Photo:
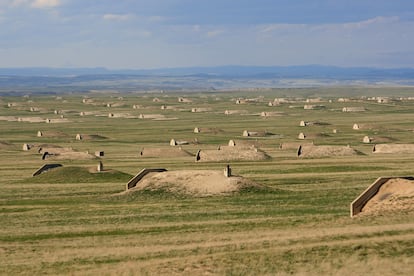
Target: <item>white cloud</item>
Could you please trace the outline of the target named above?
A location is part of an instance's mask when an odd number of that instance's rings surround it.
[[[31,7],[36,8],[51,8],[59,6],[61,4],[60,0],[36,0],[31,2]],[[18,0],[16,1],[20,1],[22,0]]]
[[[208,31],[207,33],[207,37],[211,38],[214,37],[215,37],[225,32],[223,31],[225,30],[222,30],[218,29],[220,30],[216,30]]]
[[[31,2],[28,0],[12,0],[9,5],[12,7],[15,7],[29,4]]]
[[[193,25],[192,28],[194,32],[199,32],[201,30],[201,26],[199,25]]]
[[[268,33],[276,31],[288,31],[306,28],[309,25],[303,24],[269,24],[271,25],[262,26],[259,28],[259,32],[262,33]]]
[[[372,18],[366,20],[354,22],[341,23],[331,24],[272,24],[260,26],[258,28],[258,32],[264,34],[268,34],[284,32],[288,31],[289,32],[310,30],[313,31],[333,31],[346,30],[350,31],[373,27],[375,26],[396,23],[400,22],[400,18],[397,16],[385,17],[380,16]]]
[[[132,16],[128,14],[107,14],[103,15],[103,17],[104,20],[113,21],[124,21],[128,20],[132,18]]]
[[[61,0],[1,0],[0,2],[0,6],[4,6],[12,8],[21,7],[43,8],[53,8],[61,5]]]
[[[0,47],[8,48],[0,55],[3,64],[17,65],[18,61],[13,60],[18,56],[22,65],[33,64],[43,64],[58,65],[70,60],[74,64],[80,66],[157,67],[176,66],[232,64],[281,65],[304,64],[328,64],[342,66],[397,66],[401,64],[414,67],[414,58],[412,53],[414,22],[401,19],[397,17],[373,17],[362,21],[319,24],[224,24],[189,23],[185,24],[175,23],[173,17],[150,16],[146,14],[141,15],[135,10],[114,11],[107,9],[106,14],[97,9],[92,15],[89,9],[79,13],[66,12],[60,9],[51,8],[38,12],[31,12],[33,0],[0,0],[0,10],[4,9],[5,15],[0,14],[0,25],[9,27],[0,29]],[[55,48],[55,55],[39,54],[48,52],[52,44]],[[391,52],[403,53],[399,55],[383,54]],[[61,5],[70,1],[60,0]],[[11,13],[14,17],[7,14],[9,7]],[[46,56],[47,60],[40,60]],[[1,21],[2,15],[5,24]],[[114,54],[108,55],[111,50]],[[17,6],[13,8],[12,3]]]
[[[398,16],[386,17],[379,16],[379,17],[372,18],[367,20],[357,22],[353,22],[342,24],[342,26],[346,29],[358,29],[371,26],[371,25],[384,24],[388,24],[397,22],[400,20]]]
[[[401,23],[400,18],[397,16],[385,17],[380,16],[361,21],[353,22],[330,24],[310,25],[312,30],[321,31],[338,31],[342,30],[351,31],[360,31],[366,29],[380,28],[381,27],[388,28],[392,24],[396,24]]]

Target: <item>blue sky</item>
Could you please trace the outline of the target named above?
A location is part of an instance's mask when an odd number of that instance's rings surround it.
[[[361,66],[384,67],[414,67],[414,1],[408,0],[122,0],[0,0],[0,67],[96,67],[141,69],[146,68],[235,65],[281,66],[316,64],[348,67]]]

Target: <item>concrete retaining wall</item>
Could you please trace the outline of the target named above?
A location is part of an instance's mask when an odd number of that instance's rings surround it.
[[[62,167],[62,165],[60,164],[46,164],[44,165],[35,172],[34,172],[32,176],[36,176],[42,173],[47,171],[58,167]]]
[[[148,169],[145,168],[142,170],[135,176],[126,184],[126,190],[128,190],[136,186],[139,181],[143,178],[149,173],[154,172],[164,172],[168,170],[162,168]]]
[[[382,185],[391,179],[396,178],[412,179],[412,177],[380,177],[373,183],[363,192],[350,204],[350,216],[352,217],[360,213],[362,209],[365,205],[372,197],[376,195]]]

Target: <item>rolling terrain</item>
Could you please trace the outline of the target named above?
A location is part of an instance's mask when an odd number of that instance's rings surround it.
[[[0,274],[63,275],[83,274],[160,275],[221,275],[352,274],[411,275],[414,270],[414,209],[383,208],[378,212],[350,217],[349,204],[379,176],[413,176],[413,154],[373,153],[374,143],[399,144],[413,144],[414,89],[410,87],[341,86],[220,91],[139,91],[123,93],[115,88],[82,92],[84,87],[58,89],[48,85],[50,93],[30,93],[14,94],[7,88],[0,98],[0,234]],[[212,186],[221,180],[223,169],[231,165],[233,175],[254,184],[238,189],[228,189],[225,194],[185,193],[177,192],[177,185],[209,185],[208,180],[190,176],[184,172],[210,173]],[[125,183],[143,168],[166,168],[169,174],[163,174],[153,183],[147,178],[149,188],[125,193]],[[344,155],[329,154],[297,157],[298,145],[351,147],[356,154]],[[196,161],[197,151],[214,151],[225,155],[231,139],[239,155],[224,159]],[[45,163],[58,163],[64,166],[33,177],[33,173]],[[246,158],[242,153],[246,150],[267,155],[261,160]],[[343,107],[365,107],[361,112],[343,112]],[[103,172],[95,171],[100,161],[104,166]],[[41,160],[46,148],[52,155]],[[181,143],[170,147],[171,138]],[[362,142],[365,136],[372,138],[370,143]],[[313,105],[318,107],[305,110],[304,105]],[[305,134],[304,140],[297,139],[300,132]],[[313,122],[301,127],[300,121]],[[103,156],[96,156],[94,152],[104,152]],[[253,135],[244,137],[245,130]],[[23,150],[23,144],[28,145],[29,150]],[[26,92],[31,90],[27,87],[20,90]]]

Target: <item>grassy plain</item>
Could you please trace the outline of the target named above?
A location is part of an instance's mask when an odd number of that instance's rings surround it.
[[[349,217],[349,203],[379,176],[413,176],[413,155],[372,154],[372,144],[361,143],[365,135],[395,143],[413,143],[414,101],[393,101],[381,104],[360,96],[413,97],[414,88],[341,87],[337,88],[282,89],[247,91],[192,93],[139,93],[121,94],[100,92],[54,96],[0,97],[0,143],[0,274],[9,275],[69,274],[73,275],[158,275],[162,274],[207,275],[214,274],[237,275],[333,274],[410,275],[414,272],[414,217],[412,211],[388,212],[374,216]],[[230,139],[253,141],[272,158],[260,162],[238,161],[230,163],[234,173],[266,186],[266,190],[248,190],[229,196],[217,196],[198,198],[167,193],[162,191],[136,193],[125,196],[113,196],[124,190],[127,180],[143,168],[161,167],[169,170],[204,169],[222,170],[227,163],[218,162],[196,163],[193,157],[158,157],[144,158],[139,155],[142,148],[167,148],[171,139],[192,141],[197,138],[198,144],[183,145],[184,149],[195,154],[198,149],[216,149],[218,145],[226,145]],[[22,143],[57,145],[83,151],[104,151],[106,156],[95,160],[58,160],[65,168],[33,178],[31,174],[45,162],[36,151],[22,151]],[[363,154],[353,156],[304,159],[296,157],[296,150],[280,150],[279,145],[284,142],[296,142],[299,131],[311,134],[316,145],[350,145]],[[7,121],[4,116],[23,117],[60,118],[53,110],[59,110],[69,121],[64,123],[38,123]],[[322,97],[323,110],[303,110],[306,98]],[[245,129],[253,131],[267,131],[277,135],[257,138],[241,137]],[[277,97],[298,98],[293,102],[270,107],[267,103]],[[100,159],[108,171],[97,175],[84,168],[95,167]],[[340,112],[344,106],[365,106],[366,112],[347,113]],[[106,139],[74,140],[77,133],[102,136]],[[324,122],[328,124],[299,127],[300,120]],[[258,101],[236,105],[236,98],[258,98]],[[260,117],[262,111],[281,111],[281,116]],[[194,134],[194,127],[215,129],[220,131]],[[145,119],[145,114],[161,114],[166,117],[161,120]],[[224,115],[224,110],[246,110],[247,114]],[[45,133],[63,133],[68,135],[36,137],[39,130]],[[192,113],[191,108],[210,108],[207,112]],[[190,99],[192,103],[178,103],[178,96]],[[94,100],[94,104],[81,103],[84,96]],[[353,98],[351,102],[337,102],[338,97]],[[352,130],[353,123],[364,125],[360,130]],[[40,111],[30,112],[32,106],[38,107]],[[14,107],[8,108],[7,103],[16,103]],[[161,111],[162,104],[169,108]],[[133,110],[133,104],[141,106]],[[144,113],[144,119],[137,118]]]

